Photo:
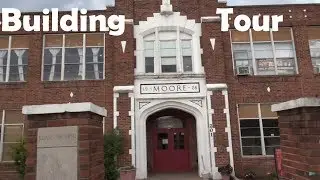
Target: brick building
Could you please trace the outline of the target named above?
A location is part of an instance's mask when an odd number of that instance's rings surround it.
[[[235,169],[236,176],[240,176],[249,171],[253,171],[260,175],[275,171],[273,149],[279,146],[280,136],[276,114],[270,111],[272,104],[302,97],[319,97],[320,91],[320,4],[249,6],[228,7],[225,2],[214,0],[174,0],[170,2],[157,0],[142,1],[126,0],[116,0],[115,7],[109,7],[100,11],[91,11],[87,14],[103,15],[122,14],[126,15],[126,28],[123,35],[115,37],[99,32],[78,33],[52,32],[29,33],[21,31],[10,33],[0,32],[0,106],[1,112],[0,179],[13,179],[16,175],[10,157],[10,145],[14,144],[23,134],[23,126],[28,125],[20,111],[24,105],[56,104],[72,102],[91,102],[108,110],[108,115],[105,119],[105,133],[114,127],[118,127],[125,138],[125,154],[118,159],[122,166],[134,165],[137,169],[137,179],[147,178],[149,173],[158,172],[198,172],[199,176],[208,173],[218,178],[217,167],[230,163]],[[252,30],[241,32],[234,30],[232,26],[234,18],[241,13],[251,17],[255,15],[285,15],[278,32],[257,32]],[[229,17],[231,31],[222,33],[220,16],[216,15],[216,8],[234,8],[234,14]]]

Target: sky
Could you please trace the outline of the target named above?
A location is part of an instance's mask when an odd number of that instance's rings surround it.
[[[105,9],[106,4],[107,5],[112,5],[114,4],[114,0],[0,0],[0,8],[16,8],[21,10],[22,11],[41,11],[45,8],[58,8],[61,10],[69,10],[72,8],[76,8],[76,7],[80,8],[93,9]],[[320,3],[320,0],[268,0],[267,2],[263,0],[228,0],[228,5],[246,5],[269,4],[288,4],[309,3]]]

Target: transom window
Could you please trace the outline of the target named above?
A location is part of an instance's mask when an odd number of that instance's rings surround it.
[[[104,78],[104,34],[100,33],[94,33],[90,34],[73,34],[51,35],[45,35],[44,51],[43,70],[43,81],[53,81],[76,80],[98,80]]]
[[[28,36],[20,36],[16,35],[18,36],[0,36],[0,82],[10,82],[25,81],[26,76],[27,72],[28,63],[29,41],[29,40]]]
[[[320,73],[320,26],[316,26],[314,27],[309,27],[308,32],[309,43],[312,62],[314,69],[314,73]]]
[[[12,147],[16,146],[21,141],[23,137],[24,123],[24,116],[21,112],[21,110],[1,110],[0,113],[0,119],[1,117],[0,124],[0,162],[3,162],[12,161]]]
[[[271,104],[257,104],[238,104],[238,112],[240,124],[240,130],[242,150],[242,156],[263,155],[274,155],[274,149],[280,146],[280,134],[278,126],[278,117],[276,113],[271,111]]]
[[[144,47],[145,73],[158,73],[156,72],[165,73],[187,73],[193,71],[192,45],[192,36],[186,33],[179,31],[168,30],[166,31],[159,30],[157,29],[155,33],[152,33],[144,37]]]
[[[292,36],[291,28],[279,28],[279,31],[275,32],[258,32],[251,29],[247,32],[241,32],[234,30],[231,31],[232,48],[233,52],[234,66],[236,74],[241,75],[245,69],[247,74],[258,75],[287,75],[296,74],[297,72],[296,60],[294,44]]]

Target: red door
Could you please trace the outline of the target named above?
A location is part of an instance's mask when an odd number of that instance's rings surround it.
[[[191,165],[189,155],[189,149],[188,144],[187,133],[186,129],[156,129],[153,135],[154,139],[153,138],[154,144],[154,172],[182,172],[191,171]]]

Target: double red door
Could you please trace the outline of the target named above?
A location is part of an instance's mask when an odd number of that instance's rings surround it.
[[[153,135],[154,153],[153,158],[154,156],[154,172],[184,172],[191,171],[188,142],[187,133],[186,129],[155,129]]]

